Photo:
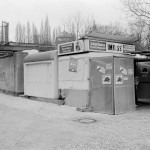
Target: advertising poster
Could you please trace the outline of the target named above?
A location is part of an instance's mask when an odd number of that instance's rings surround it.
[[[106,69],[103,67],[99,65],[98,64],[96,68],[99,72],[104,73],[106,72]]]
[[[120,66],[120,72],[125,75],[127,75],[127,69],[123,68],[125,67]]]
[[[59,46],[59,53],[62,54],[67,53],[74,52],[74,43],[66,43],[68,44],[60,45]]]
[[[82,45],[81,41],[77,41],[75,44],[76,53],[77,52],[82,50]]]
[[[102,84],[111,84],[111,75],[102,75]]]
[[[77,67],[78,63],[77,59],[71,57],[70,59],[69,66],[69,71],[72,72],[77,72]]]
[[[116,76],[116,84],[123,84],[123,75],[119,74],[117,75]]]
[[[100,41],[90,40],[89,43],[89,49],[94,50],[106,51],[106,43]]]

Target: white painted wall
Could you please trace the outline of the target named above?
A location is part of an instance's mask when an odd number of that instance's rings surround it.
[[[59,89],[70,89],[85,90],[89,90],[89,61],[88,57],[82,57],[79,55],[71,55],[73,56],[69,56],[59,57],[58,66],[59,66],[58,73],[58,85]],[[77,64],[78,62],[77,68],[77,72],[71,72],[69,71],[69,67],[70,57],[78,59],[77,60]]]
[[[39,97],[50,98],[56,98],[58,97],[57,88],[56,90],[57,80],[57,74],[56,76],[57,67],[54,63],[54,61],[42,61],[40,62],[33,62],[25,63],[24,66],[24,95]]]

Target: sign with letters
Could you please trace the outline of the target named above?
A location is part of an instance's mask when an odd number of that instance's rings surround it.
[[[106,51],[106,43],[104,42],[92,40],[89,40],[89,49],[91,50],[95,50]]]
[[[58,45],[58,55],[61,55],[75,53],[82,52],[83,50],[83,42],[81,41],[72,41],[74,42],[70,42],[61,44]]]
[[[106,51],[111,52],[123,53],[123,44],[115,43],[107,42],[106,45]]]

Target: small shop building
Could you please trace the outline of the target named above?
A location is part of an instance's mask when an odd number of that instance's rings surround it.
[[[102,34],[96,32],[92,32],[79,39],[78,41],[61,44],[58,47],[58,88],[60,91],[61,96],[65,98],[65,104],[79,108],[84,108],[89,107],[93,110],[91,111],[109,114],[118,114],[127,112],[135,110],[135,96],[134,73],[134,57],[129,53],[136,50],[134,44],[136,41],[136,39],[127,37]]]

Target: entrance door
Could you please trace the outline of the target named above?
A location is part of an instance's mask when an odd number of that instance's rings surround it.
[[[135,106],[135,101],[134,84],[134,72],[133,67],[134,69],[133,59],[125,58],[120,58],[114,57],[114,92],[115,110],[115,114],[118,114],[133,110],[134,110]]]
[[[92,58],[91,61],[91,81],[90,98],[90,104],[95,112],[100,112],[110,114],[114,114],[114,110],[113,93],[113,57],[106,57],[104,58]]]

